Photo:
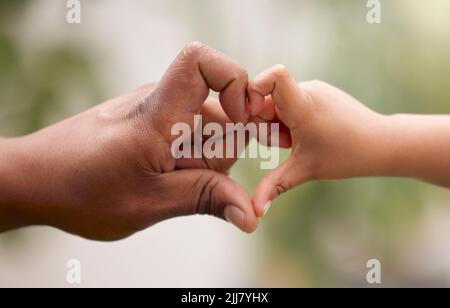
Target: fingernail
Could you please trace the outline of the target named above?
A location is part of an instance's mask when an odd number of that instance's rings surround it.
[[[225,208],[224,212],[224,216],[227,221],[232,224],[236,226],[237,228],[242,229],[244,226],[244,219],[245,215],[244,212],[235,206],[230,205]]]
[[[271,207],[272,203],[273,202],[269,201],[265,204],[264,209],[264,216],[266,216]]]

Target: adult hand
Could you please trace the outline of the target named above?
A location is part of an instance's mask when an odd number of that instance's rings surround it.
[[[178,163],[172,156],[171,145],[176,137],[171,135],[172,126],[177,123],[187,123],[194,129],[194,115],[201,113],[205,122],[246,122],[249,117],[249,109],[246,103],[248,79],[246,71],[230,59],[200,43],[191,43],[184,48],[156,87],[148,86],[122,97],[107,102],[88,111],[31,135],[20,138],[1,141],[0,169],[2,174],[0,181],[0,231],[30,225],[49,225],[88,238],[99,240],[114,240],[121,239],[161,221],[178,216],[198,214],[208,214],[226,219],[245,232],[253,232],[257,226],[257,220],[250,198],[240,186],[224,174],[235,161],[224,159],[203,160],[202,169],[179,169],[191,167],[187,161]],[[211,89],[220,93],[220,103],[207,97]]]

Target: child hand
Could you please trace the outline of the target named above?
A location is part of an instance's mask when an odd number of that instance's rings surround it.
[[[268,121],[278,121],[290,131],[292,147],[292,152],[288,160],[267,175],[257,187],[254,197],[254,205],[258,216],[264,216],[270,206],[273,199],[290,189],[311,180],[334,179],[339,179],[359,176],[383,174],[383,150],[377,141],[383,136],[381,124],[385,117],[372,111],[350,96],[336,88],[323,82],[313,81],[298,84],[283,66],[275,66],[256,77],[249,85],[248,91],[253,115]]]

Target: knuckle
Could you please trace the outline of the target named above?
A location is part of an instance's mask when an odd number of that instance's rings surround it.
[[[236,74],[235,79],[238,80],[246,81],[247,82],[249,78],[249,75],[247,71],[243,68],[239,66],[238,66],[236,70]]]
[[[285,79],[289,77],[289,72],[286,66],[285,66],[281,64],[277,64],[272,68],[273,74],[274,74],[276,78],[281,80]]]
[[[196,41],[192,42],[191,42],[185,45],[183,49],[183,53],[186,57],[191,58],[196,58],[201,55],[209,49],[209,47],[203,43]]]
[[[292,185],[286,181],[282,180],[277,184],[275,185],[275,189],[278,196],[279,196],[287,192],[291,189],[292,189]]]

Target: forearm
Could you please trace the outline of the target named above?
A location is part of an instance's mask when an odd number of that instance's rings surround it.
[[[419,179],[443,186],[450,187],[450,116],[403,115],[395,115],[385,117],[384,124],[380,131],[380,135],[381,145],[385,154],[384,158],[385,160],[384,176],[403,177],[407,177]]]

